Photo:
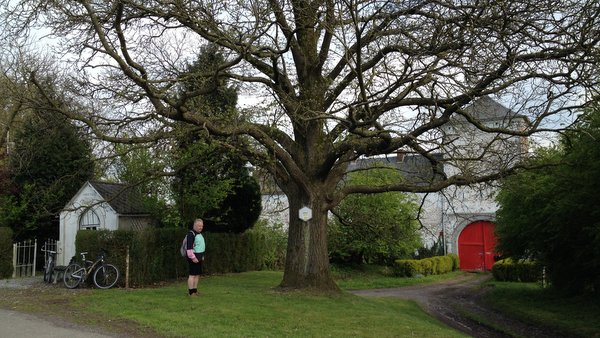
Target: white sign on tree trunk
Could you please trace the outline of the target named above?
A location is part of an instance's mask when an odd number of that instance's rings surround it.
[[[306,206],[300,209],[299,210],[299,218],[304,221],[307,221],[311,219],[312,217],[312,211],[308,206],[307,208]]]

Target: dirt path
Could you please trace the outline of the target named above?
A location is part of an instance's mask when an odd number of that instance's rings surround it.
[[[546,338],[561,337],[567,337],[551,329],[532,325],[493,310],[486,306],[482,298],[487,289],[479,286],[485,281],[492,277],[487,274],[474,274],[438,283],[399,288],[360,290],[350,291],[355,295],[372,297],[394,297],[416,301],[426,312],[450,326],[473,337],[493,338],[500,337],[542,337]],[[482,323],[472,318],[482,318],[487,324]]]

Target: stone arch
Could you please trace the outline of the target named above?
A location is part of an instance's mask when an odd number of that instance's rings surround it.
[[[494,215],[475,214],[467,216],[464,216],[452,233],[452,240],[453,252],[461,256],[459,239],[464,230],[471,225],[477,226],[478,223],[481,226],[486,228],[485,233],[490,231],[489,227],[491,223],[492,228],[491,231],[493,231],[493,227],[495,224],[495,219]],[[490,270],[492,262],[488,256],[493,256],[493,252],[489,253],[488,254],[489,248],[481,248],[483,256],[482,255],[483,262],[482,269]],[[461,263],[461,268],[465,268],[465,262]],[[475,269],[476,270],[480,268],[469,267],[469,270]],[[467,253],[462,251],[463,258]],[[465,245],[463,242],[463,251],[464,251]],[[468,231],[472,231],[472,227],[471,229]],[[490,243],[487,244],[489,247]]]

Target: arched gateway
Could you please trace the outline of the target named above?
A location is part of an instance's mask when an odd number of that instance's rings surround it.
[[[460,261],[460,270],[475,270],[484,271],[491,270],[494,263],[496,238],[494,234],[494,223],[487,221],[476,221],[467,225],[461,232],[458,238],[458,253]]]

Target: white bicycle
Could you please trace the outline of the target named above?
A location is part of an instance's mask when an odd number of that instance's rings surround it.
[[[110,288],[117,284],[120,274],[116,266],[105,262],[106,253],[102,251],[97,260],[93,261],[86,260],[86,256],[87,252],[81,252],[83,266],[75,262],[68,265],[64,273],[63,281],[65,286],[71,289],[76,288],[91,275],[94,285],[99,288],[104,289]]]

